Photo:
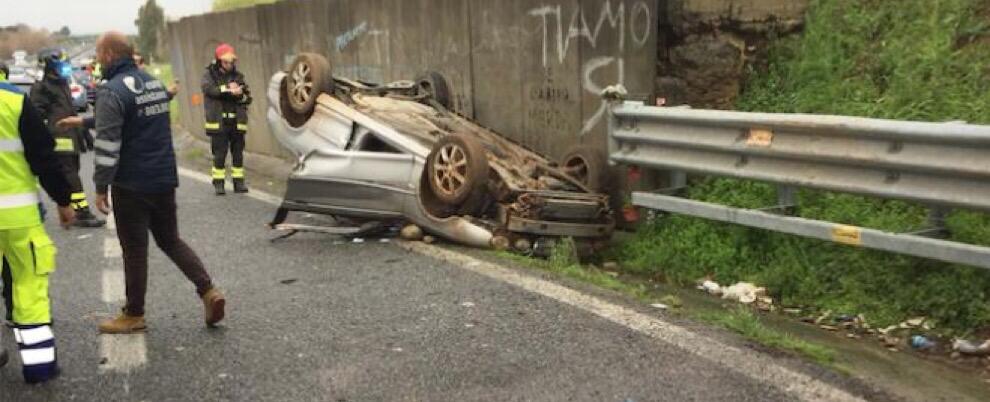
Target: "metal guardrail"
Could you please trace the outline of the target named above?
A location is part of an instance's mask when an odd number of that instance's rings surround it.
[[[610,106],[609,140],[610,158],[613,162],[678,172],[682,185],[684,172],[763,181],[780,185],[778,208],[794,206],[793,188],[800,187],[916,202],[932,207],[934,229],[941,229],[939,220],[950,207],[990,212],[990,127],[957,122],[941,123],[911,122],[836,116],[754,113],[645,106],[638,102],[616,103]],[[632,200],[635,205],[662,210],[911,255],[990,268],[990,248],[930,238],[914,234],[900,234],[693,201],[667,195],[635,193]]]

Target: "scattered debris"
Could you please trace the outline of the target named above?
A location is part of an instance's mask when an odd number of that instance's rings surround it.
[[[619,264],[615,262],[610,261],[608,262],[604,262],[602,266],[603,269],[607,271],[618,271],[620,268]]]
[[[285,279],[280,281],[280,283],[287,285],[292,284],[298,281],[296,278],[292,278],[288,279]]]
[[[362,238],[354,238],[353,237],[352,242],[356,244],[364,243],[365,240]]]
[[[717,283],[713,281],[709,280],[704,280],[697,288],[706,292],[713,295],[721,295],[722,291],[721,286]]]
[[[667,305],[662,303],[655,303],[650,305],[651,307],[662,310],[667,310],[671,307]]]
[[[832,315],[832,311],[830,310],[826,310],[823,314],[818,317],[814,319],[813,323],[816,325],[819,325],[827,319]]]
[[[92,234],[84,234],[76,237],[80,240],[84,239],[87,239],[92,237]]]
[[[436,240],[433,236],[427,235],[422,238],[422,242],[428,244],[433,244]]]
[[[621,275],[617,272],[611,271],[603,271],[605,274],[609,276],[615,278],[617,278]]]
[[[99,363],[99,365],[103,365],[107,364],[109,360],[108,359],[107,357],[102,357]]]
[[[422,230],[418,225],[411,224],[402,228],[400,233],[400,237],[405,240],[414,241],[420,240],[425,236]]]
[[[174,348],[177,352],[182,352],[185,348],[182,346],[178,346]]]
[[[468,301],[461,303],[461,306],[468,308],[471,308],[475,306],[476,305],[472,302]]]
[[[794,315],[800,315],[802,312],[802,310],[798,308],[784,308],[782,311],[787,314]]]
[[[910,344],[914,349],[925,350],[934,348],[937,344],[935,342],[922,335],[913,335],[910,340]]]
[[[820,325],[819,327],[823,329],[831,332],[835,332],[839,330],[839,328],[834,326],[826,325]]]
[[[402,352],[403,350],[403,349],[399,347],[392,348],[392,351],[395,352]]]
[[[218,376],[219,378],[224,379],[228,377],[229,375],[226,373],[220,373]]]
[[[722,290],[722,299],[734,300],[744,304],[752,304],[760,297],[764,296],[766,292],[765,288],[756,286],[751,283],[745,282],[740,282]]]
[[[884,335],[880,337],[880,339],[886,347],[894,347],[900,344],[901,344],[901,339],[897,337],[893,336]]]
[[[953,344],[953,350],[965,355],[974,356],[986,356],[990,355],[990,338],[981,344],[976,344],[968,340],[956,339]]]
[[[659,303],[665,304],[674,308],[679,308],[683,306],[683,301],[678,296],[674,295],[666,295],[659,299]]]

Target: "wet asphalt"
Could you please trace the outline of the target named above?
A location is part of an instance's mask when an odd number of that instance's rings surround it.
[[[52,294],[62,377],[45,385],[29,386],[21,381],[18,358],[0,370],[0,401],[587,401],[782,401],[790,399],[775,388],[583,311],[378,240],[354,243],[319,234],[302,234],[276,243],[264,225],[273,215],[274,206],[240,195],[214,196],[209,185],[183,178],[179,191],[180,227],[183,237],[198,253],[228,298],[228,317],[218,329],[203,326],[202,307],[192,286],[159,250],[152,250],[147,305],[148,331],[141,344],[123,337],[126,354],[111,351],[118,341],[97,334],[96,322],[115,313],[120,307],[104,282],[105,272],[121,272],[122,264],[112,246],[116,239],[111,229],[59,229],[49,222],[50,233],[60,249],[58,270],[52,278]],[[13,352],[14,344],[8,333],[3,345]]]

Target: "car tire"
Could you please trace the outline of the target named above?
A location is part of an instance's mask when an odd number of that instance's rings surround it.
[[[453,103],[449,83],[443,75],[435,71],[427,71],[415,80],[420,89],[429,95],[446,109],[452,109]]]
[[[593,147],[585,145],[579,145],[571,148],[566,152],[561,160],[560,169],[566,174],[572,178],[585,185],[590,191],[601,193],[607,192],[608,174],[606,153],[603,150]]]
[[[443,138],[435,144],[427,159],[427,180],[431,192],[435,199],[448,208],[466,214],[470,214],[477,210],[483,201],[489,173],[489,164],[487,158],[487,153],[481,143],[475,138],[460,134],[452,134]]]
[[[329,61],[321,55],[313,53],[301,53],[293,60],[285,79],[285,96],[292,111],[299,115],[308,115],[312,113],[315,107],[317,97],[321,94],[331,92],[333,88],[332,68]]]

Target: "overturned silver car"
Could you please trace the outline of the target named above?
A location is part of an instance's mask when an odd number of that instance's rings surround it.
[[[378,85],[333,76],[327,59],[315,53],[298,54],[287,72],[276,73],[270,81],[268,122],[276,138],[297,157],[297,165],[289,178],[284,200],[271,226],[276,229],[295,230],[300,226],[285,223],[288,212],[297,211],[330,215],[350,225],[330,232],[356,235],[389,224],[412,222],[427,232],[466,245],[540,254],[558,238],[571,236],[584,250],[600,247],[611,236],[614,226],[607,196],[602,193],[606,160],[603,151],[577,146],[558,164],[451,111],[449,87],[443,76],[430,71],[417,80]]]

